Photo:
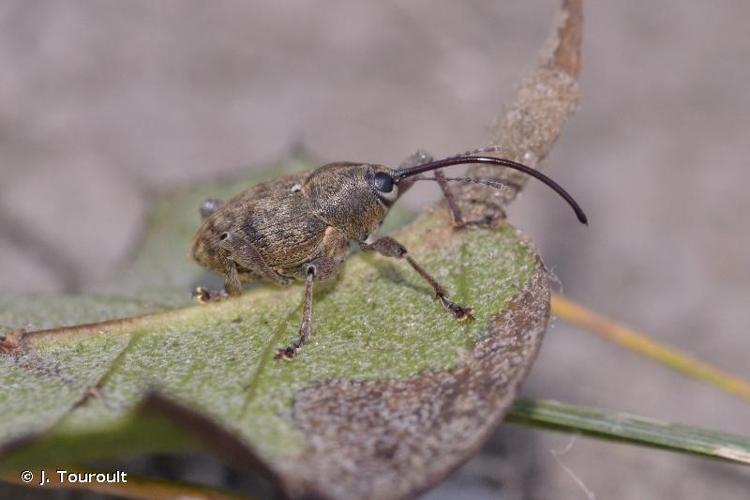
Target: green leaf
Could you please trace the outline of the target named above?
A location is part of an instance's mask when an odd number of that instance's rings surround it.
[[[164,309],[164,305],[159,302],[145,298],[132,298],[100,295],[96,296],[54,295],[37,294],[28,296],[0,296],[0,333],[4,330],[24,329],[35,330],[89,323],[150,313]]]
[[[666,422],[620,412],[610,413],[591,408],[543,400],[519,400],[506,418],[506,422],[565,432],[573,432],[603,439],[688,453],[740,463],[750,464],[750,437],[739,436],[726,433]]]
[[[0,469],[60,464],[150,452],[211,451],[241,468],[261,468],[288,493],[318,492],[326,497],[377,491],[404,496],[433,484],[477,449],[512,401],[535,355],[548,317],[549,295],[546,273],[534,251],[513,228],[452,230],[447,213],[441,209],[424,215],[396,236],[416,259],[446,286],[456,301],[474,306],[477,322],[459,323],[433,299],[431,289],[403,262],[369,254],[351,257],[341,278],[316,288],[313,339],[291,363],[272,359],[276,349],[295,339],[301,313],[302,287],[278,289],[262,285],[234,299],[206,305],[193,305],[124,320],[29,333],[23,338],[22,349],[0,356],[0,443],[7,443],[0,457]],[[189,300],[189,286],[200,283],[202,272],[184,259],[189,239],[198,224],[196,205],[208,193],[203,188],[159,204],[137,262],[117,290],[137,293],[138,299],[121,301],[120,306],[133,312],[156,310]],[[4,316],[5,326],[68,324],[74,320],[109,319],[120,312],[115,299],[79,299],[42,303],[19,302],[27,311]],[[226,446],[240,448],[242,460],[226,452]],[[217,434],[230,445],[216,448]]]

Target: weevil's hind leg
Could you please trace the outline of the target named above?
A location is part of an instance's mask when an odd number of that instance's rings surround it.
[[[312,334],[313,314],[313,288],[315,280],[325,280],[334,277],[339,271],[343,263],[343,259],[332,257],[323,257],[313,261],[307,268],[306,273],[304,298],[303,307],[303,313],[298,335],[298,339],[287,347],[278,349],[274,359],[282,359],[291,360],[297,353]]]
[[[222,200],[212,198],[208,198],[202,203],[199,209],[202,220],[204,220],[218,210],[224,203]]]
[[[472,308],[457,304],[448,299],[448,295],[444,287],[433,277],[409,256],[406,248],[396,240],[390,237],[383,237],[370,244],[362,244],[361,248],[366,251],[375,251],[385,256],[405,259],[418,274],[429,283],[436,295],[440,300],[444,307],[451,311],[458,320],[474,320],[473,312]]]
[[[241,233],[236,232],[232,233],[227,232],[221,235],[222,240],[220,246],[229,252],[229,260],[257,274],[262,278],[272,282],[280,286],[287,286],[293,281],[289,278],[281,275],[269,266],[250,240]],[[228,272],[226,284],[228,284],[232,276]],[[239,277],[235,283],[239,283]],[[231,295],[232,292],[228,289]]]

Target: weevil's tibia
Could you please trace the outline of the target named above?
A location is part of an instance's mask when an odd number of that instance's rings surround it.
[[[393,238],[389,237],[383,237],[370,244],[365,244],[361,245],[362,250],[369,251],[374,251],[388,257],[401,258],[405,259],[418,274],[429,283],[436,295],[443,305],[459,320],[474,320],[473,312],[472,308],[457,304],[448,299],[447,293],[444,287],[433,277],[410,257],[405,247]]]

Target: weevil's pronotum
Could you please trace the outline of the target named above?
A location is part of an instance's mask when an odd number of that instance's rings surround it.
[[[192,256],[201,265],[222,275],[225,280],[225,290],[216,292],[198,288],[196,292],[200,300],[208,300],[241,293],[243,283],[265,280],[284,287],[296,280],[305,282],[304,305],[298,339],[287,347],[278,349],[276,357],[291,359],[312,334],[313,281],[330,279],[339,274],[352,242],[363,250],[405,260],[431,286],[440,302],[459,320],[473,320],[472,309],[452,302],[445,289],[407,253],[407,248],[389,236],[372,239],[393,204],[417,180],[435,180],[439,182],[452,212],[454,225],[461,226],[463,221],[446,183],[448,179],[497,185],[490,180],[465,178],[447,179],[439,169],[458,164],[492,164],[517,170],[539,179],[560,195],[573,209],[580,222],[587,224],[586,215],[571,196],[550,178],[527,166],[505,159],[480,154],[494,149],[487,149],[435,161],[425,153],[418,153],[398,169],[370,163],[344,162],[331,163],[312,170],[282,177],[258,184],[227,201],[207,200],[199,209],[204,220],[192,243]],[[422,173],[435,170],[435,178],[417,177]]]

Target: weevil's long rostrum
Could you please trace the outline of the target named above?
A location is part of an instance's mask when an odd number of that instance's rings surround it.
[[[257,185],[224,202],[210,198],[199,207],[203,222],[193,239],[191,253],[197,263],[224,276],[224,290],[214,291],[198,288],[194,294],[202,302],[240,294],[244,283],[267,281],[284,287],[295,281],[305,281],[304,304],[298,339],[286,347],[278,349],[276,359],[293,359],[313,332],[313,282],[333,278],[340,272],[352,242],[356,243],[361,249],[404,260],[429,284],[444,307],[460,320],[474,320],[472,308],[451,302],[445,288],[409,255],[405,247],[389,236],[370,241],[393,205],[417,180],[432,180],[439,183],[451,211],[454,227],[460,228],[466,225],[448,186],[448,181],[477,182],[496,187],[490,179],[448,178],[442,174],[441,168],[462,164],[487,164],[514,169],[536,178],[552,189],[570,205],[581,223],[587,224],[587,217],[575,200],[557,183],[538,171],[517,162],[484,154],[495,151],[491,147],[439,160],[420,150],[397,169],[375,164],[351,162],[335,162],[310,171],[277,178]],[[419,176],[433,170],[434,177]]]

